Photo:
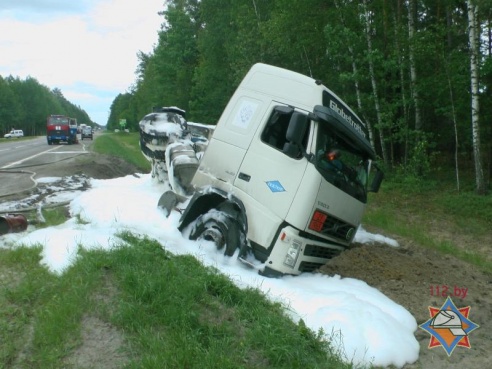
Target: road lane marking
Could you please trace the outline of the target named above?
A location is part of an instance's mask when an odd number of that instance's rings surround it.
[[[9,168],[16,165],[23,163],[23,162],[31,159],[54,150],[58,149],[60,147],[55,147],[53,148],[52,148],[43,152],[39,153],[27,158],[9,164],[0,168],[0,169],[4,169]]]
[[[76,153],[77,154],[87,154],[90,152],[84,151],[62,151],[58,152],[54,152],[50,154],[72,154]]]
[[[23,144],[23,145],[10,146],[10,147],[0,150],[1,151],[8,151],[17,149],[26,147],[30,147],[32,145],[27,145]]]

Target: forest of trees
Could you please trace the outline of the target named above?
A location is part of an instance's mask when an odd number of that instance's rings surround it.
[[[58,114],[76,118],[79,123],[93,123],[85,111],[67,100],[63,95],[60,89],[56,88],[52,90],[38,82],[35,78],[29,77],[23,80],[18,77],[8,76],[4,78],[0,75],[0,131],[1,137],[13,128],[18,129],[22,129],[27,136],[42,135],[46,134],[46,127],[47,117],[52,114]]]
[[[459,167],[474,167],[476,191],[485,194],[490,184],[492,162],[492,0],[171,0],[167,0],[161,13],[163,19],[158,42],[151,54],[140,53],[135,83],[128,92],[118,95],[111,106],[108,128],[116,127],[120,118],[125,118],[131,128],[136,129],[139,120],[155,106],[177,106],[187,111],[189,120],[205,123],[215,123],[239,82],[253,63],[261,62],[291,69],[318,79],[349,103],[370,126],[372,143],[387,168],[403,168],[412,175],[422,176],[430,173],[432,165],[445,165],[455,170],[459,190]]]

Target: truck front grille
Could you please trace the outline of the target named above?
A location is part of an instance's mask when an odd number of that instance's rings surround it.
[[[57,136],[68,135],[68,131],[62,130],[52,130],[54,131],[49,131],[49,136]]]
[[[304,261],[300,263],[299,267],[299,271],[302,272],[306,272],[310,273],[322,267],[324,264],[321,263],[309,262]]]
[[[326,247],[314,245],[306,245],[304,250],[304,254],[305,256],[322,258],[327,259],[329,259],[338,255],[341,253],[342,249]]]

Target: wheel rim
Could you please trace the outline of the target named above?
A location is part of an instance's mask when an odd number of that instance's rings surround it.
[[[223,248],[226,242],[225,237],[225,236],[218,225],[214,223],[210,224],[207,224],[205,229],[202,233],[198,238],[200,240],[204,240],[213,242],[216,246],[219,249]]]
[[[235,252],[246,238],[246,236],[238,223],[233,219],[227,216],[220,217],[220,219],[214,219],[207,216],[208,220],[203,221],[204,216],[202,215],[197,221],[188,237],[192,240],[203,240],[213,242],[218,250],[224,249],[224,255],[229,256],[233,256]]]

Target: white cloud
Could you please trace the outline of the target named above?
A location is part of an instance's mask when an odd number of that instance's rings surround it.
[[[41,2],[53,12],[37,12],[34,1],[26,1],[16,2],[17,6],[6,4],[0,5],[0,53],[2,57],[0,68],[0,75],[4,76],[11,75],[23,78],[31,76],[50,88],[60,88],[67,99],[86,110],[91,119],[101,124],[106,124],[110,104],[116,95],[125,91],[135,80],[135,71],[138,64],[137,51],[151,52],[156,44],[158,38],[157,34],[164,19],[156,13],[163,10],[163,0],[107,0],[99,1],[79,7],[85,12],[74,12],[73,8],[67,7],[65,1],[47,0]],[[101,112],[101,107],[91,105],[102,101],[107,102],[106,108]],[[112,99],[108,102],[108,94],[112,93]],[[95,98],[99,95],[103,96],[99,99]]]
[[[64,0],[2,0],[0,3],[0,11],[8,11],[15,12],[30,11],[34,10],[38,13],[62,13],[80,11],[88,5],[91,0],[68,1]]]

